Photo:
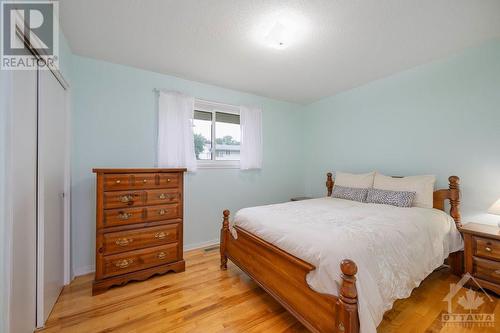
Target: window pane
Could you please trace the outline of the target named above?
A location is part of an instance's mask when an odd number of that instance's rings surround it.
[[[212,160],[212,144],[211,140],[212,136],[212,113],[208,112],[199,111],[195,111],[194,114],[193,126],[194,140],[196,158],[199,160]]]
[[[215,132],[216,136],[215,143],[215,160],[240,160],[240,119],[239,115],[219,112],[216,112],[216,127]]]

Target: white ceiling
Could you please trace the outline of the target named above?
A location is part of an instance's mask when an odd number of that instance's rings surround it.
[[[176,1],[156,0],[65,0],[60,2],[62,27],[72,50],[76,54],[140,68],[293,102],[307,103],[436,59],[442,58],[490,39],[500,37],[500,0],[287,0],[180,0]],[[260,29],[274,17],[290,17],[299,24],[297,39],[284,50],[273,49],[263,44]]]

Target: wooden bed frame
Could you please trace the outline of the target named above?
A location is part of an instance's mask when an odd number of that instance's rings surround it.
[[[245,272],[258,284],[280,303],[306,327],[313,332],[359,333],[358,303],[357,292],[355,283],[356,279],[357,267],[353,261],[348,259],[343,260],[340,264],[341,272],[341,282],[338,296],[322,294],[311,289],[306,281],[306,275],[316,267],[296,257],[243,229],[235,225],[238,236],[236,240],[229,231],[229,210],[224,210],[220,243],[221,269],[226,270],[228,258]],[[434,208],[444,210],[446,200],[450,201],[450,215],[454,218],[456,225],[460,228],[460,199],[459,178],[452,175],[449,179],[449,188],[434,191],[433,204]],[[461,274],[463,265],[462,252],[456,252],[449,255],[448,262],[456,275]],[[327,173],[326,185],[328,190],[328,196],[331,196],[334,183],[331,173]]]

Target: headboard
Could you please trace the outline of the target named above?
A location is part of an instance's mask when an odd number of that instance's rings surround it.
[[[460,178],[456,176],[451,176],[448,178],[449,182],[449,189],[442,189],[434,191],[433,196],[433,208],[445,211],[444,210],[445,206],[445,201],[449,199],[450,205],[450,215],[454,220],[457,228],[461,228],[460,201]],[[332,177],[332,173],[328,172],[327,177],[326,186],[328,191],[326,196],[331,196],[334,184],[334,181]]]

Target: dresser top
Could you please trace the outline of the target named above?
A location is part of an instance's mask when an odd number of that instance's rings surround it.
[[[496,226],[492,225],[483,224],[475,223],[470,223],[463,225],[460,229],[461,232],[470,234],[479,235],[487,237],[496,239],[500,239],[500,228]]]
[[[188,170],[185,168],[94,168],[92,171],[95,173],[148,173],[169,172],[184,172]]]

